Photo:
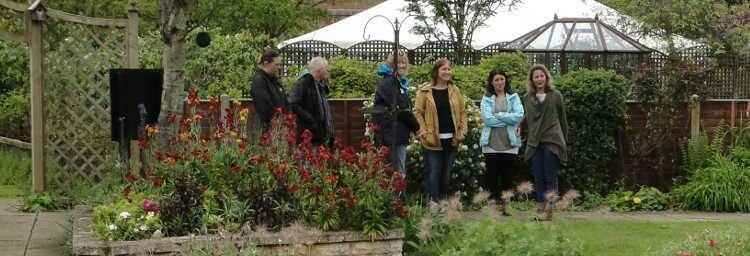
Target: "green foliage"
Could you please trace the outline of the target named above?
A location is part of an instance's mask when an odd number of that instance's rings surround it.
[[[376,73],[377,63],[372,63],[355,60],[340,56],[329,59],[330,67],[330,73],[331,93],[329,97],[334,98],[364,98],[374,93],[378,85],[380,78]]]
[[[519,221],[514,219],[510,219],[500,222],[494,219],[485,218],[478,221],[458,221],[449,225],[436,220],[432,225],[432,233],[420,244],[414,245],[418,250],[412,255],[541,255],[582,255],[582,247],[580,243],[572,241],[564,235],[562,230],[555,226],[532,222]]]
[[[670,194],[679,202],[681,207],[693,210],[728,212],[740,211],[743,212],[750,212],[750,185],[750,168],[732,160],[733,159],[725,156],[717,156],[711,159],[711,164],[706,168],[695,170],[688,178],[688,182],[675,188]],[[746,149],[738,149],[736,155],[745,154]]]
[[[482,85],[486,84],[487,76],[491,70],[496,69],[502,70],[510,77],[512,89],[521,96],[525,94],[527,86],[527,77],[530,67],[526,54],[522,52],[516,52],[512,53],[503,53],[483,58],[479,65],[476,67],[478,74],[482,74]]]
[[[74,14],[93,17],[106,18],[127,18],[129,5],[130,0],[110,0],[106,1],[92,0],[57,0],[53,1],[44,2],[46,7],[63,11]],[[148,32],[157,29],[159,12],[157,0],[138,0],[136,7],[140,15],[139,32]]]
[[[571,210],[583,210],[585,211],[598,209],[600,207],[606,204],[607,202],[606,198],[596,192],[584,191],[583,190],[581,198],[576,200],[575,204],[571,208]]]
[[[205,26],[217,28],[224,34],[233,34],[243,32],[250,32],[268,35],[272,38],[286,38],[316,28],[322,19],[326,17],[326,10],[319,7],[316,3],[325,1],[267,0],[246,1],[242,0],[225,0],[221,1],[199,1],[192,16],[198,20],[205,18]]]
[[[710,160],[714,157],[715,153],[710,149],[708,136],[702,133],[696,138],[690,138],[685,145],[682,150],[683,162],[683,167],[688,173],[692,173],[696,170],[701,169],[706,167],[710,165]]]
[[[26,150],[18,149],[0,144],[0,185],[17,186],[15,187],[28,188],[31,186],[31,175],[30,177],[31,170],[30,151]]]
[[[750,237],[746,235],[750,230],[746,227],[739,225],[725,229],[705,229],[696,234],[691,234],[686,239],[676,242],[671,243],[667,245],[655,255],[671,256],[676,255],[693,255],[698,256],[721,255],[743,255],[750,251]]]
[[[568,73],[555,81],[564,96],[569,128],[569,133],[567,142],[571,160],[566,167],[562,169],[560,175],[561,181],[579,190],[587,191],[606,192],[613,183],[610,179],[607,171],[616,151],[615,138],[619,127],[623,124],[626,111],[625,101],[629,91],[630,83],[627,79],[611,71],[597,70],[579,70]]]
[[[28,115],[29,111],[28,58],[28,50],[25,45],[4,41],[0,41],[0,67],[4,67],[0,71],[0,121],[3,125],[0,126],[0,136],[9,137],[28,141],[30,137],[29,132],[30,128]]]
[[[619,212],[642,211],[659,211],[667,209],[668,200],[668,196],[657,189],[652,187],[641,187],[639,191],[634,194],[632,191],[628,191],[618,190],[607,196],[607,203],[611,210]]]
[[[241,33],[230,35],[219,35],[215,32],[212,38],[211,45],[205,48],[200,48],[192,43],[186,45],[186,90],[194,89],[200,91],[202,96],[211,95],[219,95],[225,93],[232,97],[240,97],[249,92],[250,84],[250,78],[254,72],[261,53],[266,46],[273,44],[273,40],[263,35],[254,36],[248,33]],[[164,45],[161,41],[161,36],[157,33],[152,33],[140,39],[141,50],[141,65],[146,68],[162,68],[162,54]],[[193,41],[197,32],[193,32],[188,37],[187,41]]]
[[[135,195],[132,200],[122,199],[113,204],[103,205],[99,206],[94,209],[93,230],[95,234],[107,241],[118,240],[137,240],[151,237],[154,232],[158,230],[161,232],[162,225],[157,212],[146,210],[144,206],[144,201],[148,200],[146,195]]]
[[[54,194],[47,192],[39,194],[37,193],[28,195],[24,199],[23,204],[20,209],[21,211],[26,212],[51,211],[65,209],[69,207],[69,201],[65,198],[60,197]]]

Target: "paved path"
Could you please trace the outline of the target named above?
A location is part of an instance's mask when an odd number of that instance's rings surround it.
[[[14,256],[18,255],[23,256],[25,251],[27,256],[42,256],[63,255],[64,249],[62,245],[66,230],[71,226],[69,221],[73,211],[47,212],[42,212],[38,214],[30,213],[24,213],[17,210],[18,206],[22,203],[20,199],[0,198],[0,255]],[[28,249],[26,249],[27,245],[28,240]]]

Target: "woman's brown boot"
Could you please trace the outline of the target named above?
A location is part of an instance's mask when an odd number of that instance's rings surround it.
[[[543,203],[537,203],[536,215],[534,218],[534,220],[539,221],[545,221],[549,220],[550,216],[548,214],[546,210],[546,203],[542,202]]]

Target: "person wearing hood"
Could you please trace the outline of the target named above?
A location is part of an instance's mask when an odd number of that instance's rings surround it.
[[[313,57],[308,64],[308,69],[301,74],[295,83],[288,99],[290,108],[297,117],[297,138],[300,143],[303,139],[302,133],[308,129],[312,134],[312,139],[311,141],[314,146],[331,146],[333,142],[334,128],[330,108],[327,97],[329,93],[329,88],[327,82],[329,76],[328,61],[321,57]]]
[[[402,177],[405,177],[405,169],[406,147],[410,141],[411,135],[416,133],[419,129],[419,125],[412,111],[412,104],[408,92],[408,87],[410,80],[405,77],[408,66],[408,59],[406,54],[402,52],[396,58],[391,53],[387,58],[386,63],[382,64],[378,70],[377,73],[381,78],[375,94],[373,110],[373,123],[379,127],[379,130],[374,132],[375,145],[380,146],[387,146],[391,148],[390,152],[389,163],[393,168],[402,173]],[[395,74],[391,67],[397,66]]]
[[[490,191],[490,197],[500,204],[503,216],[510,216],[508,201],[501,198],[501,192],[513,189],[511,181],[513,176],[511,172],[514,160],[517,156],[522,143],[517,133],[517,128],[524,117],[524,109],[518,94],[513,91],[510,85],[510,79],[504,71],[493,70],[489,73],[485,89],[485,93],[481,101],[481,115],[483,119],[483,126],[480,138],[480,144],[485,160],[486,175],[484,184],[486,189]]]
[[[279,78],[279,74],[281,62],[281,58],[278,52],[274,50],[267,50],[262,54],[258,68],[251,81],[252,85],[250,92],[250,96],[252,97],[257,119],[261,125],[263,131],[268,130],[270,122],[277,108],[287,108],[287,96],[281,83]]]

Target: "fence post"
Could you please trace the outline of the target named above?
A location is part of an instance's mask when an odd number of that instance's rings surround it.
[[[137,7],[137,2],[134,0],[130,0],[128,4],[128,16],[126,28],[126,68],[140,68],[139,59],[138,31],[139,27],[139,13]],[[136,143],[130,143],[130,165],[132,170],[138,170],[140,174],[145,174],[142,172],[141,151]],[[150,112],[154,110],[146,110]]]
[[[43,44],[42,40],[43,36],[43,26],[46,19],[46,10],[40,3],[31,6],[26,12],[26,27],[29,44],[30,60],[31,120],[32,176],[32,184],[34,192],[43,192],[45,184],[44,142],[45,138],[43,108],[44,108],[43,95]]]
[[[700,107],[699,96],[694,94],[690,98],[690,135],[691,139],[697,139],[700,133]]]
[[[222,123],[226,123],[225,122],[227,116],[227,112],[225,110],[230,107],[229,96],[226,94],[222,94],[220,97],[220,106],[221,106],[219,110],[220,115],[220,119]]]

